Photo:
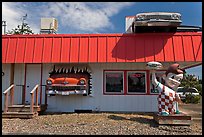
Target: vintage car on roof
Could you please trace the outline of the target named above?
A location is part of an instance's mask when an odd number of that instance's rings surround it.
[[[175,28],[181,24],[182,23],[181,19],[181,15],[180,13],[170,12],[148,12],[146,13],[142,13],[136,14],[135,18],[133,22],[133,32],[135,32],[135,29],[142,27],[147,26],[152,29],[152,28],[156,28],[158,30],[160,29],[157,27],[162,27]]]
[[[151,12],[147,13],[142,13],[136,14],[135,21],[134,21],[136,26],[178,26],[182,23],[181,18],[181,14],[179,13],[163,12]]]
[[[46,84],[47,88],[47,92],[45,92],[49,95],[64,95],[79,94],[86,95],[89,93],[90,87],[90,83],[89,81],[90,77],[89,73],[75,73],[71,72],[73,73],[57,73],[51,74],[49,78],[47,79]]]

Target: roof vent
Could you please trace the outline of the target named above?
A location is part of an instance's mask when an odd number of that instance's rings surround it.
[[[40,33],[43,34],[56,34],[56,33],[58,29],[58,24],[57,19],[53,18],[41,18],[41,28]]]

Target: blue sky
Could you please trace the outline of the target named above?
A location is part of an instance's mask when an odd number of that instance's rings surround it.
[[[55,17],[58,21],[58,33],[62,34],[73,33],[125,33],[125,16],[132,16],[142,12],[152,12],[156,11],[171,12],[177,12],[181,13],[182,17],[182,25],[189,25],[202,26],[202,2],[113,2],[51,2],[11,2],[13,3],[6,2],[2,2],[2,20],[7,21],[7,30],[10,30],[15,27],[22,22],[22,17],[27,13],[27,17],[26,21],[31,27],[35,33],[39,33],[40,27],[40,19],[43,17]],[[187,70],[188,74],[189,73],[195,74],[197,76],[202,77],[202,66],[199,66],[192,69]]]

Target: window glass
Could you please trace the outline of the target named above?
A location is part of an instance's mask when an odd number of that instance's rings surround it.
[[[128,72],[127,77],[128,75],[128,93],[145,93],[146,91],[146,87],[145,89],[146,85],[145,87],[146,84],[145,79],[146,81],[145,77],[145,73],[143,72]]]
[[[181,87],[178,87],[177,89],[177,93],[178,91],[180,93],[185,91],[185,88]]]
[[[158,81],[159,82],[163,84],[165,84],[165,82],[163,78],[161,77],[166,73],[162,71],[163,72],[156,72],[155,74]],[[160,92],[156,89],[155,88],[155,87],[152,83],[152,73],[150,76],[150,85],[151,93],[158,93]]]
[[[111,93],[109,92],[114,93],[122,93],[123,91],[123,72],[105,72],[105,92],[107,93]]]

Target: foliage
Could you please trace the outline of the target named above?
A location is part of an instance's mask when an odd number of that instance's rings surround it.
[[[183,102],[188,103],[192,103],[196,104],[200,102],[200,100],[201,96],[199,94],[198,96],[190,94],[187,94],[185,100],[184,98]]]
[[[26,23],[21,24],[23,25],[19,25],[15,28],[10,31],[7,32],[7,34],[34,34],[32,30],[28,24]]]
[[[192,87],[196,88],[197,89],[198,89],[200,95],[202,96],[202,86],[203,85],[199,84],[199,80],[194,76],[196,75],[185,74],[185,75],[182,81],[181,82],[180,86],[185,88],[188,89]]]
[[[200,95],[202,96],[202,84],[198,84],[200,85],[196,85],[195,88],[198,89]]]
[[[199,84],[202,84],[202,79],[199,79]]]

